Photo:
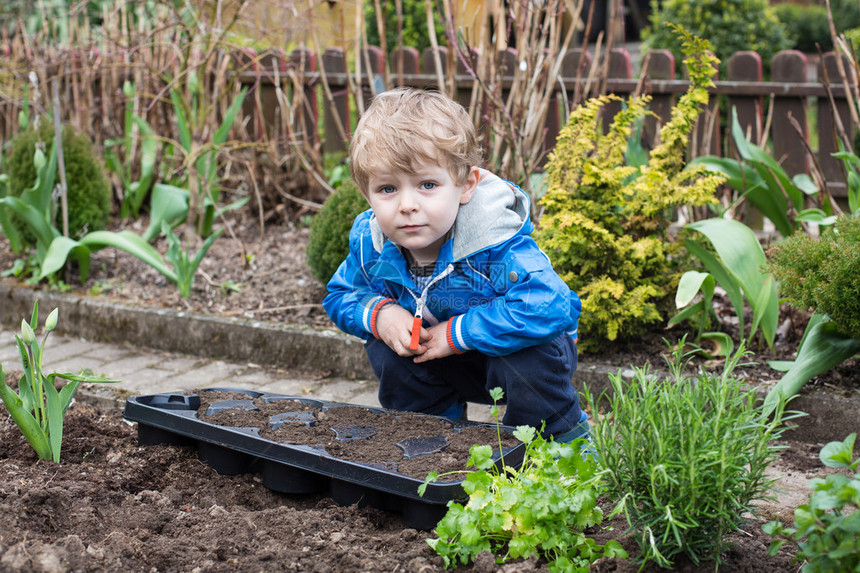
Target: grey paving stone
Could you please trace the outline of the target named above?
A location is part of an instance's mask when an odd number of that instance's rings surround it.
[[[314,397],[307,390],[312,386],[309,381],[301,379],[287,379],[283,378],[271,382],[263,386],[253,388],[263,392],[267,392],[292,396],[309,397]]]
[[[14,345],[8,345],[0,346],[0,364],[7,365],[8,362],[11,368],[11,364],[16,363],[20,361],[20,357],[17,346],[13,344]]]
[[[485,422],[495,423],[495,419],[490,414],[492,405],[468,402],[467,405],[467,416],[470,421]],[[504,418],[505,405],[499,405],[499,417]]]
[[[151,379],[144,384],[142,383],[135,386],[138,387],[137,394],[154,394],[181,391],[187,389],[183,387],[181,388],[176,385],[173,377],[168,376],[160,380]]]
[[[128,356],[121,359],[107,363],[104,367],[107,374],[111,377],[121,379],[133,377],[143,370],[149,368],[156,368],[169,372],[171,371],[161,367],[161,361],[157,355],[146,353]]]
[[[96,342],[91,342],[89,347],[83,355],[95,357],[107,362],[111,362],[118,361],[141,352],[140,350],[129,347]]]
[[[177,388],[188,388],[209,387],[215,385],[229,386],[230,379],[242,370],[242,366],[217,360],[204,363],[197,367],[179,374],[172,379]]]
[[[351,402],[354,397],[370,389],[370,383],[361,384],[355,381],[340,379],[341,380],[329,381],[314,388],[308,395],[323,400],[342,402]]]
[[[161,361],[159,364],[159,368],[181,373],[183,373],[208,363],[208,360],[196,357],[168,354],[159,354]]]
[[[240,383],[242,388],[252,388],[263,387],[279,379],[276,375],[269,372],[262,368],[246,367],[232,378],[230,385],[234,386]]]
[[[381,407],[378,398],[378,392],[376,388],[354,395],[350,400],[351,403],[364,406],[377,407]]]
[[[84,370],[88,370],[98,375],[105,374],[104,369],[105,363],[91,357],[77,356],[72,356],[60,361],[52,360],[49,355],[43,361],[43,372],[49,374],[54,372],[71,373],[77,374]]]
[[[88,341],[80,339],[62,339],[52,337],[49,340],[44,352],[45,360],[60,361],[75,357],[86,355],[92,343]]]

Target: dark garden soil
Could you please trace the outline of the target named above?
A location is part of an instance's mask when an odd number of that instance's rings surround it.
[[[433,534],[407,527],[397,514],[370,508],[342,507],[323,494],[285,495],[267,489],[257,474],[220,475],[198,459],[193,448],[170,446],[138,446],[135,427],[115,413],[105,413],[86,403],[76,403],[68,412],[61,464],[38,461],[4,409],[0,410],[0,571],[185,571],[442,572],[442,562],[424,541]],[[294,225],[267,226],[263,237],[256,222],[249,220],[234,224],[235,240],[226,232],[205,257],[188,302],[158,273],[124,253],[109,248],[94,255],[90,280],[80,287],[71,275],[68,281],[74,292],[130,304],[332,328],[320,304],[325,288],[312,278],[303,255],[309,229]],[[774,518],[791,521],[797,497],[761,505],[760,515],[731,538],[736,544],[718,570],[725,572],[795,572],[788,546],[776,557],[767,556],[768,537],[761,532],[761,523]],[[656,333],[599,356],[581,356],[581,364],[590,361],[627,366],[662,366],[663,337],[676,338],[670,333]],[[817,456],[822,444],[791,443],[774,467],[781,479],[804,485],[807,478],[825,474]],[[804,325],[803,316],[794,313],[794,321],[784,323],[774,352],[759,350],[751,359],[760,364],[739,370],[752,381],[777,380],[780,375],[763,365],[766,360],[791,357]],[[488,572],[547,571],[544,563],[534,560],[497,566],[490,555],[482,555],[474,565],[460,570]],[[856,359],[817,379],[814,384],[851,388],[859,386]],[[600,542],[616,537],[634,557],[638,551],[619,518],[589,532]],[[594,564],[593,571],[636,571],[633,562],[610,560]],[[0,269],[10,269],[15,259],[0,236]],[[713,565],[677,564],[676,571],[713,571]],[[156,245],[164,253],[166,244]]]
[[[68,413],[61,464],[38,461],[4,410],[0,412],[0,515],[4,515],[0,533],[0,571],[269,571],[425,573],[443,571],[442,562],[424,541],[433,534],[404,526],[398,514],[370,508],[340,507],[325,495],[288,495],[275,493],[263,486],[258,474],[220,475],[198,459],[193,448],[172,446],[137,446],[136,428],[115,413],[105,413],[86,403],[75,403]],[[773,572],[796,571],[786,550],[775,557],[766,556],[767,538],[760,530],[761,521],[774,517],[774,506],[764,505],[762,518],[754,519],[732,538],[738,545],[726,555],[720,572]],[[821,472],[816,445],[793,444],[777,463],[779,471],[808,478]],[[536,560],[497,566],[487,554],[462,571],[546,571],[546,565]],[[632,554],[636,554],[635,544],[623,535],[623,523],[617,519],[589,532],[599,542],[618,537]],[[610,560],[594,564],[593,571],[634,571],[637,567],[626,561]],[[713,571],[713,566],[680,564],[674,571]]]

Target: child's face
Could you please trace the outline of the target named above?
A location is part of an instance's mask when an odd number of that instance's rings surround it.
[[[374,170],[368,181],[367,198],[382,231],[394,242],[409,250],[417,264],[430,264],[435,262],[440,247],[443,243],[457,216],[460,205],[468,203],[478,182],[478,169],[473,167],[464,184],[458,184],[444,164],[416,161],[414,173],[401,173],[382,168]]]

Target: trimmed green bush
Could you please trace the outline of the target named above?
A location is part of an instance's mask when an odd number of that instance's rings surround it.
[[[328,197],[319,213],[315,215],[311,223],[309,241],[306,252],[307,261],[313,276],[323,284],[327,284],[349,253],[349,233],[355,218],[369,207],[367,202],[353,181],[348,178],[332,195]]]
[[[720,71],[724,73],[727,60],[733,53],[744,50],[753,50],[761,56],[763,67],[768,71],[773,54],[790,46],[785,30],[766,0],[665,0],[659,2],[652,0],[651,27],[643,33],[646,49],[669,49],[680,62],[682,55],[682,43],[667,23],[679,25],[694,35],[709,40],[716,56],[722,61]]]
[[[420,53],[431,45],[427,25],[426,3],[422,0],[402,0],[402,30],[403,46],[416,48]],[[398,47],[397,36],[397,23],[396,4],[394,0],[381,0],[380,5],[384,15],[387,50],[391,52]],[[378,28],[374,1],[366,0],[364,5],[366,29],[368,44],[375,46],[380,46],[380,32]],[[437,15],[434,19],[436,36],[440,45],[447,45],[447,39],[441,16]]]
[[[792,49],[796,49],[808,53],[816,53],[819,45],[822,51],[828,51],[833,49],[833,45],[828,22],[826,6],[820,5],[803,5],[788,3],[773,5],[774,13],[785,28]]]
[[[88,232],[103,229],[109,220],[111,205],[111,188],[103,167],[94,152],[92,143],[86,135],[66,125],[62,131],[63,152],[68,190],[69,235],[73,238],[79,238]],[[33,161],[36,143],[45,141],[45,154],[50,155],[54,141],[54,127],[49,121],[41,121],[38,135],[32,127],[22,131],[10,142],[11,151],[7,163],[10,196],[19,196],[27,189],[33,186],[37,176]],[[58,229],[62,229],[62,215],[58,204],[55,224]]]
[[[817,239],[801,233],[797,233],[768,250],[768,268],[779,282],[780,292],[791,305],[804,310],[813,309],[828,316],[842,334],[860,339],[860,242],[860,219],[840,217],[833,226]]]

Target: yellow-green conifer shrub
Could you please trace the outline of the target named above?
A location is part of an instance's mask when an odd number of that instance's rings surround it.
[[[661,128],[658,146],[652,150],[648,163],[640,168],[625,164],[624,153],[635,121],[647,113],[648,95],[629,99],[624,110],[617,114],[607,134],[601,133],[600,110],[617,96],[595,97],[573,112],[561,132],[547,166],[548,191],[542,200],[544,211],[537,239],[566,283],[581,296],[583,307],[580,328],[581,349],[594,351],[612,340],[636,337],[664,319],[661,311],[671,299],[680,276],[679,244],[670,240],[668,231],[674,207],[685,205],[701,206],[714,201],[714,191],[723,178],[696,167],[685,169],[685,155],[690,134],[702,107],[707,103],[716,59],[708,50],[708,42],[679,30],[684,39],[685,60],[692,86],[675,105],[670,121]]]

